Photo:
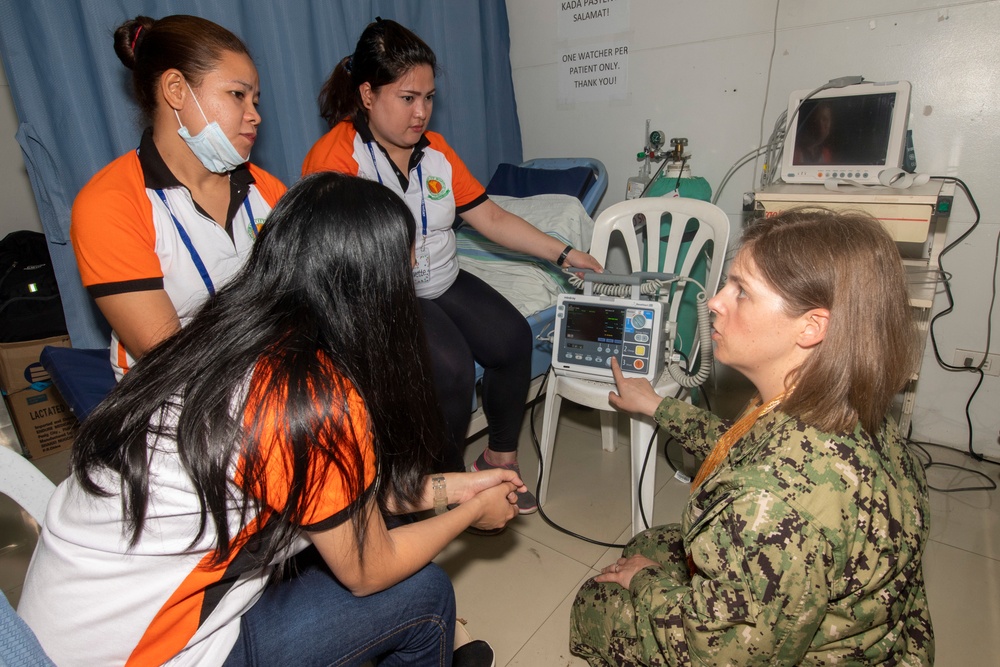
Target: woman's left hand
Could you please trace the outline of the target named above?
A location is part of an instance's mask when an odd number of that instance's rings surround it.
[[[629,557],[621,557],[613,564],[602,569],[602,574],[595,576],[594,581],[601,583],[616,583],[626,589],[629,588],[632,577],[641,569],[652,566],[660,566],[655,561],[640,555],[634,555]]]
[[[599,261],[590,254],[574,249],[568,254],[563,266],[580,269],[590,269],[597,272],[603,272],[603,268]]]
[[[459,504],[467,501],[483,491],[494,487],[505,482],[511,482],[518,491],[523,493],[527,488],[515,471],[501,468],[497,468],[482,471],[445,474],[449,504]],[[516,494],[511,493],[511,497],[516,504]]]

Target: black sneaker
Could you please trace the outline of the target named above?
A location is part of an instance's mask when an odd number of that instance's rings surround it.
[[[517,503],[519,514],[525,515],[535,513],[538,508],[535,496],[529,491],[522,492],[517,492]],[[502,465],[492,465],[486,461],[485,450],[476,460],[470,468],[474,471],[480,471],[489,469],[500,468],[512,470],[516,472],[520,475],[519,467],[516,462]]]
[[[453,652],[453,667],[495,667],[495,654],[490,644],[483,640],[474,640],[463,645]]]

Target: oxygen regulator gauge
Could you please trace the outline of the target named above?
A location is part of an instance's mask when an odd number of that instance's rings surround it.
[[[654,130],[649,134],[649,138],[648,140],[649,146],[654,153],[660,149],[665,143],[665,136],[663,132],[658,130]]]

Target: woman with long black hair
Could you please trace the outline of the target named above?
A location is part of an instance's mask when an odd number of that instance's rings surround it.
[[[280,200],[237,279],[210,298],[189,325],[149,352],[82,426],[73,454],[73,475],[55,491],[26,581],[19,611],[57,664],[358,664],[370,659],[385,664],[451,664],[455,616],[453,592],[447,576],[429,561],[465,528],[496,529],[517,514],[516,493],[525,487],[509,469],[425,476],[442,435],[428,365],[411,275],[414,223],[403,201],[378,183],[326,172],[301,181]],[[383,516],[433,508],[440,515],[388,531]]]

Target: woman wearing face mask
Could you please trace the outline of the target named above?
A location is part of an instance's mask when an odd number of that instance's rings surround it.
[[[141,15],[119,26],[114,33],[114,50],[123,64],[131,70],[136,98],[149,124],[137,147],[101,169],[79,193],[72,209],[71,236],[82,280],[112,328],[111,361],[118,379],[148,350],[185,324],[205,298],[223,286],[242,266],[265,219],[286,188],[278,179],[248,162],[261,119],[256,109],[260,94],[258,73],[244,43],[227,29],[199,17],[178,15],[155,20]]]
[[[474,359],[484,367],[483,404],[488,423],[489,445],[473,465],[476,470],[500,467],[517,470],[517,444],[530,378],[531,331],[523,317],[502,295],[474,276],[458,269],[453,223],[457,215],[488,238],[511,249],[546,259],[562,266],[601,270],[595,258],[543,233],[495,204],[441,135],[428,131],[435,92],[436,55],[417,35],[394,21],[377,19],[364,30],[353,53],[336,66],[320,94],[321,113],[332,129],[312,147],[303,164],[303,174],[331,170],[380,181],[402,197],[415,218],[416,238],[414,279],[430,348],[435,387],[448,429],[449,447],[440,457],[439,468],[458,471],[463,465],[462,455],[474,389]],[[519,500],[521,514],[538,510],[533,494],[521,493]]]

